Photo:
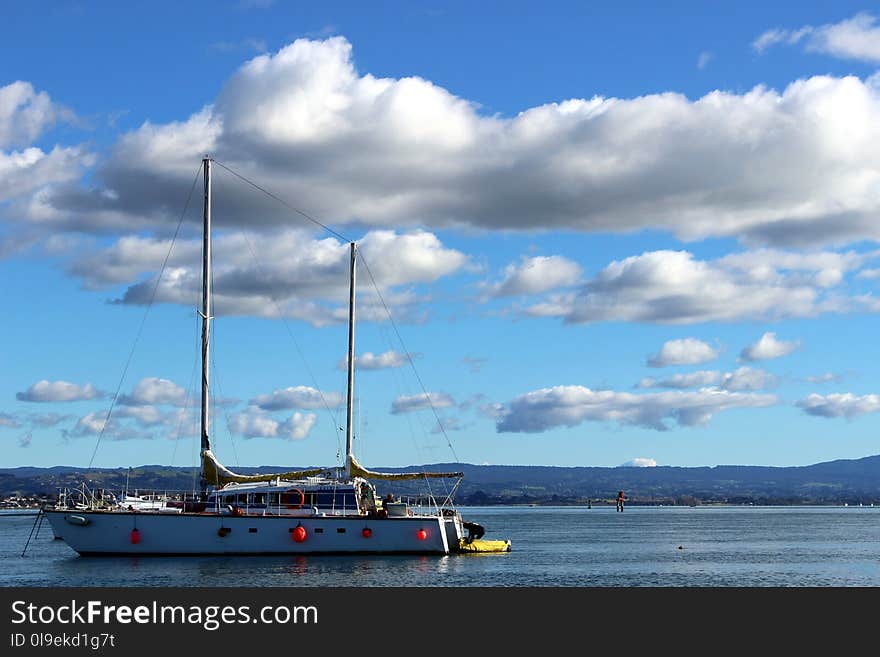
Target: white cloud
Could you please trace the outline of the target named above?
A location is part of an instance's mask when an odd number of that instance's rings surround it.
[[[858,268],[866,261],[877,257],[877,253],[833,252],[800,253],[767,249],[731,254],[715,260],[699,261],[688,251],[654,251],[612,262],[586,283],[578,294],[555,299],[555,314],[572,323],[607,321],[632,321],[675,324],[686,324],[715,321],[762,320],[814,316],[824,313],[871,309],[874,302],[870,297],[846,296],[845,274]]]
[[[449,394],[442,392],[430,392],[413,395],[397,397],[392,403],[391,414],[399,414],[432,408],[436,409],[449,407],[456,405],[453,399]]]
[[[409,362],[410,356],[393,350],[389,350],[380,354],[375,354],[368,352],[355,356],[355,368],[361,370],[372,370],[402,367]],[[347,370],[347,357],[343,357],[337,365],[337,369],[343,370]]]
[[[683,389],[697,387],[704,387],[713,385],[717,383],[721,380],[722,374],[717,371],[702,370],[690,373],[676,374],[666,379],[658,380],[652,377],[643,378],[636,386],[638,388],[664,388]]]
[[[0,88],[0,148],[4,148],[29,145],[46,130],[60,121],[70,121],[74,119],[73,113],[53,102],[46,92],[37,92],[29,82],[17,81]]]
[[[553,289],[575,285],[581,277],[582,269],[578,264],[562,256],[555,255],[524,258],[518,265],[510,264],[505,269],[503,279],[490,287],[490,294],[497,297],[539,294]]]
[[[731,391],[756,390],[771,388],[776,386],[778,382],[777,378],[769,372],[763,370],[746,367],[741,367],[734,371],[723,374],[719,386],[724,389]]]
[[[710,388],[693,391],[671,391],[638,395],[612,391],[595,391],[582,386],[570,385],[536,390],[514,398],[505,408],[496,426],[498,432],[516,432],[537,433],[561,426],[573,427],[585,421],[613,422],[624,425],[632,425],[663,431],[670,429],[671,421],[686,427],[706,425],[716,413],[733,408],[754,408],[775,405],[778,401],[774,395],[732,392]]]
[[[852,17],[833,24],[825,24],[817,27],[807,26],[794,30],[776,28],[765,32],[753,42],[753,48],[760,53],[769,47],[777,44],[794,45],[803,41],[806,50],[831,55],[839,58],[857,60],[873,63],[880,62],[880,28],[877,24],[877,18],[869,13],[861,12]]]
[[[274,391],[270,394],[257,396],[248,403],[265,411],[287,410],[296,408],[301,409],[311,409],[334,408],[345,402],[343,396],[336,392],[324,392],[311,387],[301,385]]]
[[[699,54],[697,61],[697,68],[701,70],[705,69],[714,56],[712,52],[704,51]]]
[[[730,391],[759,390],[774,387],[778,382],[776,377],[768,372],[747,367],[741,367],[734,371],[725,373],[717,371],[702,370],[697,372],[676,374],[666,379],[660,380],[649,377],[643,379],[635,386],[639,388],[661,388],[678,389],[716,387]]]
[[[164,424],[167,420],[167,415],[155,406],[147,405],[140,405],[138,406],[128,406],[119,408],[114,411],[114,418],[133,418],[139,425],[150,427]]]
[[[665,342],[657,354],[650,356],[647,360],[647,365],[651,367],[664,367],[674,365],[689,365],[707,362],[718,358],[718,352],[708,344],[700,340],[690,337]]]
[[[870,394],[858,396],[851,393],[835,393],[827,395],[821,395],[814,393],[798,401],[796,405],[809,415],[831,418],[845,417],[849,419],[869,413],[874,413],[880,411],[880,395]]]
[[[130,395],[122,395],[119,399],[120,404],[133,406],[157,404],[161,405],[186,406],[188,396],[186,390],[172,381],[156,377],[146,377],[137,383]]]
[[[98,390],[90,383],[80,385],[64,381],[55,381],[41,380],[29,387],[26,391],[16,393],[16,397],[19,401],[38,402],[64,402],[90,400],[103,397],[104,393]]]
[[[299,40],[274,53],[251,58],[227,81],[216,100],[188,118],[163,125],[145,124],[121,138],[109,158],[94,171],[89,189],[68,186],[41,197],[39,209],[59,229],[138,232],[165,229],[176,219],[174,199],[184,199],[197,161],[205,151],[246,176],[296,202],[330,225],[404,226],[599,232],[631,232],[648,228],[666,229],[685,241],[725,235],[752,242],[794,245],[839,243],[880,237],[875,215],[880,209],[880,155],[872,146],[880,136],[880,85],[853,77],[818,76],[797,81],[780,91],[757,87],[739,94],[714,90],[696,101],[672,92],[629,98],[572,99],[526,109],[511,118],[481,115],[476,105],[418,77],[392,79],[357,73],[348,41],[336,36],[322,41]],[[253,190],[226,175],[222,222],[259,231],[290,224],[292,211],[257,196]]]
[[[787,341],[777,340],[775,332],[765,332],[758,341],[744,348],[739,355],[741,359],[747,361],[752,361],[772,359],[778,358],[789,354],[799,347],[799,343],[794,341]]]
[[[657,461],[651,458],[640,457],[636,457],[620,465],[620,467],[657,467]]]
[[[230,430],[247,438],[265,437],[272,438],[281,438],[291,440],[301,440],[306,438],[315,424],[317,417],[314,413],[303,414],[298,411],[285,420],[280,422],[272,417],[265,411],[257,407],[252,406],[242,412],[233,414],[230,419]]]
[[[217,235],[213,243],[215,314],[259,315],[276,319],[280,312],[286,317],[306,320],[316,325],[347,321],[349,277],[349,246],[334,239],[315,239],[298,230],[285,230],[278,233],[246,235],[242,233]],[[156,275],[170,249],[171,241],[130,236],[97,253],[85,253],[70,265],[69,272],[82,278],[88,288],[97,289],[142,278],[139,282],[130,284],[117,303],[145,305],[155,296],[156,301],[192,306],[199,297],[201,286],[201,239],[177,240],[162,278],[157,288]],[[360,242],[359,313],[362,319],[387,320],[383,306],[377,301],[374,280],[387,305],[402,315],[421,299],[411,291],[412,286],[431,283],[462,268],[467,262],[467,257],[459,251],[445,247],[435,235],[422,231],[399,234],[393,231],[380,230],[367,233]]]
[[[844,379],[846,375],[830,372],[825,372],[824,374],[808,376],[805,379],[807,382],[817,384],[833,382],[838,382]]]
[[[764,32],[752,43],[752,47],[759,53],[763,53],[768,48],[777,44],[782,44],[793,45],[799,42],[813,31],[813,27],[808,27],[798,30],[790,30],[778,28],[771,29]]]
[[[89,413],[79,419],[72,430],[63,429],[61,432],[63,437],[67,439],[88,436],[102,435],[113,440],[152,439],[152,434],[121,423],[113,418],[107,419],[106,411]]]
[[[45,198],[55,186],[72,183],[80,178],[86,169],[94,165],[95,157],[83,147],[55,145],[48,152],[31,144],[48,129],[60,122],[70,122],[75,120],[73,113],[53,102],[45,92],[37,92],[29,82],[17,81],[0,88],[0,206],[7,205],[0,219],[9,218],[11,224],[18,224],[19,217],[27,217],[37,225],[48,216],[41,209]],[[0,237],[0,256],[5,256],[49,238],[41,232],[35,236],[33,230],[19,226]]]
[[[76,180],[81,176],[84,170],[94,162],[94,156],[79,147],[63,147],[57,146],[48,152],[32,147],[6,153],[0,151],[0,202],[10,202],[21,214],[28,214],[35,225],[53,215],[43,213],[42,203],[51,186]],[[23,199],[30,193],[34,194],[26,203]]]
[[[865,269],[857,273],[855,278],[872,280],[880,278],[880,269],[873,268],[869,269]]]

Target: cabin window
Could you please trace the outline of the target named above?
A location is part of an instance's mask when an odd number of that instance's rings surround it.
[[[344,508],[356,509],[356,505],[354,491],[321,491],[316,494],[314,505],[321,507]]]
[[[247,505],[247,498],[248,498],[247,494],[239,494],[236,496],[236,500],[237,504],[242,505]]]
[[[269,495],[270,505],[273,506],[278,506],[279,504],[279,494],[277,493],[272,493]]]
[[[257,533],[258,529],[254,527],[252,527],[248,529],[249,533]]]
[[[266,494],[264,493],[254,493],[253,496],[253,500],[252,504],[261,505],[265,504]]]
[[[314,533],[318,534],[324,532],[324,529],[319,527],[314,529]]]
[[[346,533],[346,528],[342,527],[338,527],[340,528],[337,528],[337,533]]]

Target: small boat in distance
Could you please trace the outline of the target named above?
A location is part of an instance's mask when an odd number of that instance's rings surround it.
[[[125,494],[120,498],[83,494],[76,497],[63,497],[60,504],[43,510],[56,535],[81,555],[141,554],[154,555],[232,554],[317,554],[336,553],[391,554],[398,553],[439,554],[510,551],[510,540],[482,540],[483,528],[478,524],[465,522],[451,500],[464,474],[457,472],[373,472],[360,465],[352,451],[355,301],[357,246],[351,242],[349,311],[346,446],[344,467],[251,475],[235,473],[224,466],[212,452],[209,434],[209,364],[212,311],[211,270],[211,158],[203,158],[204,196],[201,315],[202,319],[201,353],[202,371],[201,406],[200,494],[157,498]],[[381,499],[372,480],[410,480],[452,477],[456,482],[442,502],[429,495],[429,503],[415,505],[387,496]]]

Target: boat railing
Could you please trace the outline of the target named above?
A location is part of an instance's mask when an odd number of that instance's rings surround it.
[[[192,491],[172,490],[140,489],[134,493],[122,491],[117,494],[107,488],[90,486],[84,483],[76,487],[62,487],[58,489],[57,499],[53,505],[57,509],[98,510],[116,509],[125,510],[142,510],[148,507],[153,508],[182,508],[188,503],[198,503],[200,499],[200,494]]]

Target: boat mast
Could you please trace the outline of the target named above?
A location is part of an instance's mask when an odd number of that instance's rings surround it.
[[[348,357],[347,417],[346,428],[346,441],[345,474],[349,479],[352,475],[353,433],[353,405],[354,383],[354,366],[355,356],[354,345],[355,323],[355,299],[356,277],[356,243],[351,241],[350,246],[351,255],[350,266],[349,322]]]
[[[209,361],[211,305],[211,159],[206,156],[203,160],[204,186],[203,243],[202,282],[202,342],[201,349],[202,371],[201,409],[201,455],[210,450],[209,429]],[[204,493],[208,484],[203,470],[201,476],[201,488]]]

